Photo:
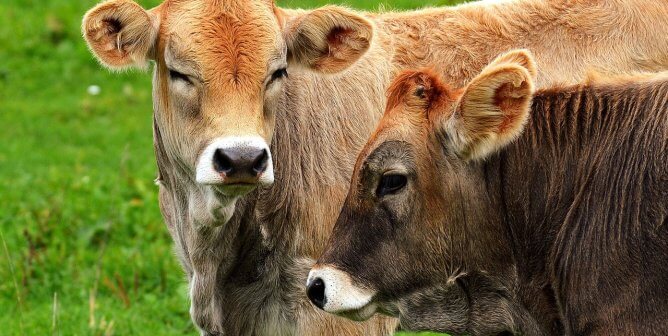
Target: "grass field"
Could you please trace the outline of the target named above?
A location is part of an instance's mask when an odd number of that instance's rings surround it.
[[[194,335],[194,329],[189,318],[185,279],[172,252],[171,242],[158,211],[156,189],[153,184],[155,165],[152,151],[150,77],[147,73],[112,74],[102,69],[88,52],[80,34],[80,21],[84,11],[95,4],[95,0],[2,0],[0,4],[0,150],[0,335]],[[386,8],[410,8],[419,6],[449,4],[455,1],[439,0],[426,1],[386,0]],[[337,1],[319,0],[306,1],[288,0],[281,4],[294,7],[313,7]],[[344,1],[355,8],[376,9],[380,3],[364,0]],[[86,89],[96,84],[102,89],[98,95],[90,95]],[[157,0],[140,0],[145,7],[156,5]]]

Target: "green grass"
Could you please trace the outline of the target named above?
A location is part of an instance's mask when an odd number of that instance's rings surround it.
[[[90,0],[5,0],[0,3],[0,161],[0,335],[194,335],[194,329],[189,319],[185,279],[172,251],[172,244],[158,211],[156,189],[153,185],[155,165],[152,151],[150,77],[147,73],[112,74],[102,69],[91,56],[80,36],[80,19],[84,12],[97,2]],[[420,6],[450,4],[448,0],[418,1],[385,1],[386,8],[408,8]],[[287,0],[282,3],[294,7],[313,7],[336,1],[320,0],[303,1]],[[342,2],[355,8],[376,9],[380,3],[363,0]],[[101,93],[95,97],[86,93],[89,85],[100,85]],[[156,0],[143,0],[140,4],[149,7],[158,4]]]

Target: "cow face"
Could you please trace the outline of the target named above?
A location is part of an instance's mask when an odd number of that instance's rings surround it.
[[[466,297],[456,283],[458,275],[501,254],[494,245],[481,246],[475,242],[478,232],[496,219],[494,207],[484,189],[485,178],[479,161],[510,142],[520,134],[528,116],[535,72],[532,57],[525,51],[514,51],[499,57],[466,87],[459,90],[451,90],[429,72],[406,72],[398,76],[389,89],[387,109],[380,125],[358,158],[349,193],[325,252],[308,276],[308,294],[314,304],[327,311],[355,319],[367,319],[376,311],[401,316],[404,326],[418,325],[417,321],[435,313],[434,302],[428,298],[454,296],[449,309],[458,309],[454,302],[466,302]],[[450,316],[466,318],[466,311],[449,311]],[[418,307],[417,301],[431,306]]]
[[[356,61],[369,47],[373,27],[369,22],[343,8],[327,7],[311,11],[288,11],[277,8],[270,0],[168,0],[152,10],[145,10],[131,0],[110,0],[102,3],[87,13],[83,23],[83,34],[92,51],[103,64],[112,69],[142,66],[152,59],[156,64],[153,85],[156,128],[160,135],[158,139],[166,157],[158,160],[159,164],[170,163],[161,169],[174,170],[180,182],[191,182],[197,189],[194,204],[217,204],[212,211],[229,218],[237,199],[259,185],[270,185],[274,180],[272,156],[269,145],[273,136],[276,110],[283,99],[283,87],[291,69],[300,67],[326,73],[337,73]]]

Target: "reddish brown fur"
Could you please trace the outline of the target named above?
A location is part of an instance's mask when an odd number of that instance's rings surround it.
[[[453,91],[447,85],[443,84],[436,73],[429,69],[418,71],[414,71],[408,70],[401,73],[392,81],[387,91],[387,95],[386,114],[392,111],[401,104],[403,104],[421,109],[428,114],[433,110],[440,110],[441,105],[445,103],[454,101],[456,97]]]

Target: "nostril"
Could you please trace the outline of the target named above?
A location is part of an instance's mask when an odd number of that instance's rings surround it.
[[[316,278],[307,288],[307,295],[313,304],[317,306],[318,308],[322,309],[326,303],[325,292],[325,285],[324,281],[320,278]]]
[[[268,161],[268,154],[267,150],[262,150],[262,152],[253,163],[253,171],[258,175],[262,173],[267,169]]]
[[[218,173],[223,173],[228,174],[232,172],[233,168],[233,164],[231,159],[220,149],[219,149],[214,152],[213,162],[214,168]]]

